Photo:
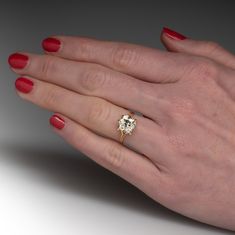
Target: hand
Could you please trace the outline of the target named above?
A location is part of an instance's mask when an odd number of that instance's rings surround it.
[[[58,36],[44,40],[43,45],[47,55],[39,55],[26,53],[14,54],[9,57],[9,62],[14,72],[25,76],[15,81],[18,95],[24,99],[56,113],[50,119],[53,129],[69,143],[95,161],[123,178],[137,187],[159,203],[179,213],[205,223],[233,230],[235,229],[235,92],[235,57],[231,54],[213,42],[199,42],[189,39],[168,29],[164,29],[161,38],[169,52],[159,50],[131,44],[102,41],[92,39]],[[126,136],[123,146],[119,141],[119,133],[117,129],[117,121],[130,110],[135,110],[144,115],[135,115],[137,125],[131,136]]]

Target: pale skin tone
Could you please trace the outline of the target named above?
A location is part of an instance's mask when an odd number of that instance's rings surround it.
[[[12,70],[18,74],[31,79],[34,83],[33,91],[26,94],[17,91],[18,95],[24,99],[56,113],[66,121],[63,129],[52,129],[74,147],[88,156],[99,164],[125,179],[155,200],[170,209],[201,222],[235,231],[235,69],[235,56],[216,44],[211,42],[195,41],[191,39],[177,40],[170,38],[163,33],[160,37],[169,52],[125,43],[109,42],[77,37],[54,36],[62,42],[58,52],[39,55],[22,52],[30,58],[25,68]],[[135,115],[137,125],[132,135],[126,137],[123,146],[119,141],[120,134],[117,130],[117,121],[124,114],[130,110],[136,110],[145,116]]]

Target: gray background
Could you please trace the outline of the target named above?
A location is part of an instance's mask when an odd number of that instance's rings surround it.
[[[51,131],[48,122],[51,113],[22,100],[15,94],[14,81],[17,76],[9,70],[7,62],[8,55],[18,50],[23,50],[38,53],[42,53],[40,44],[42,39],[48,36],[59,34],[89,36],[104,39],[127,41],[153,47],[162,48],[159,38],[162,26],[168,26],[192,38],[217,41],[231,51],[235,52],[235,32],[234,27],[235,13],[235,2],[231,0],[215,1],[172,1],[168,0],[156,1],[66,1],[0,1],[0,91],[0,207],[0,233],[5,235],[34,234],[67,235],[76,234],[230,234],[228,232],[195,222],[174,213],[160,206],[148,198],[132,186],[92,162],[73,149]]]

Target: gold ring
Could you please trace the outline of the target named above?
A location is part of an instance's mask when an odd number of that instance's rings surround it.
[[[132,135],[132,133],[136,126],[137,122],[137,120],[133,118],[134,114],[133,112],[130,112],[130,114],[121,115],[123,116],[118,120],[118,129],[116,130],[120,131],[120,142],[123,143],[126,136],[127,135]]]

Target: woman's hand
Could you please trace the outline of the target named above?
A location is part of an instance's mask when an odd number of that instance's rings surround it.
[[[170,52],[165,52],[155,49],[123,43],[100,41],[92,39],[58,36],[44,40],[43,45],[47,55],[38,55],[26,53],[14,54],[9,57],[9,62],[14,72],[24,77],[16,80],[16,88],[19,96],[40,106],[57,113],[49,119],[56,132],[72,145],[98,163],[130,182],[158,202],[175,211],[192,218],[209,224],[229,229],[235,230],[235,90],[235,57],[214,43],[194,41],[164,28],[161,39]],[[125,138],[124,145],[119,144],[119,133],[117,129],[117,123],[123,114],[127,114],[129,109],[139,112],[144,116],[136,115],[137,125],[132,135]]]

